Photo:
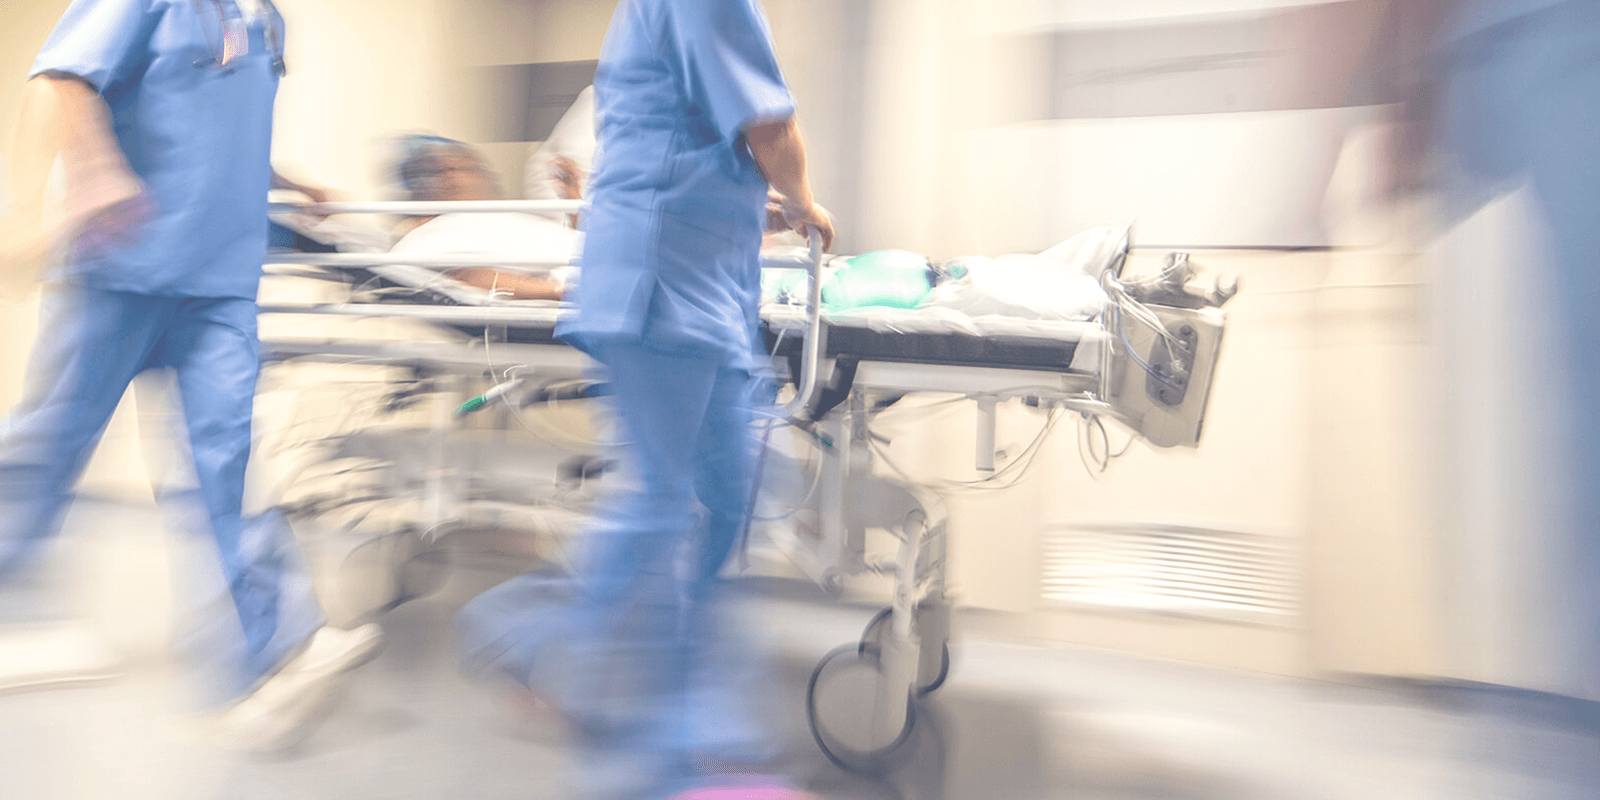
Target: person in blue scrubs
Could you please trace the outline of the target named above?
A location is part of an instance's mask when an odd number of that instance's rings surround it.
[[[282,518],[245,519],[242,504],[259,354],[255,297],[267,244],[266,196],[272,186],[306,190],[276,176],[269,163],[274,100],[283,67],[284,22],[268,0],[74,0],[33,63],[10,183],[17,217],[42,224],[48,174],[59,162],[67,216],[46,281],[38,341],[29,366],[24,397],[0,430],[0,586],[6,587],[1,622],[42,614],[44,598],[31,591],[43,544],[57,530],[86,460],[133,377],[150,369],[174,372],[197,484],[196,503],[214,541],[240,642],[236,674],[224,678],[231,693],[252,692],[223,718],[244,745],[272,749],[298,737],[338,676],[375,653],[381,637],[375,627],[346,632],[323,628],[320,612],[294,605],[280,590],[285,568],[297,556]],[[72,680],[71,663],[31,674],[0,665],[0,679],[13,689]]]
[[[1600,299],[1600,271],[1593,259],[1600,228],[1600,4],[1590,0],[1430,0],[1396,6],[1423,18],[1431,30],[1418,94],[1410,98],[1415,115],[1408,118],[1429,148],[1426,163],[1447,225],[1468,218],[1496,199],[1522,189],[1533,199],[1535,224],[1550,246],[1539,312],[1550,320],[1565,373],[1568,452],[1534,467],[1571,495],[1558,498],[1559,522],[1518,532],[1519,557],[1541,566],[1539,595],[1546,598],[1545,617],[1528,624],[1550,631],[1537,654],[1503,654],[1505,665],[1532,658],[1560,695],[1477,684],[1459,705],[1487,722],[1463,740],[1462,762],[1493,766],[1489,780],[1474,772],[1452,796],[1573,800],[1600,795],[1600,647],[1600,337],[1593,321]],[[1505,267],[1528,275],[1529,262]]]
[[[614,14],[594,83],[599,138],[574,317],[560,324],[556,334],[605,365],[626,447],[624,462],[630,484],[601,511],[585,538],[586,554],[564,615],[530,615],[539,579],[530,576],[499,586],[467,607],[459,624],[470,665],[499,671],[554,698],[584,741],[581,783],[593,796],[610,800],[674,797],[725,780],[707,775],[758,759],[766,740],[716,676],[729,665],[707,656],[721,630],[715,615],[721,570],[743,526],[752,480],[751,404],[758,347],[759,251],[766,224],[769,187],[782,195],[787,224],[819,233],[831,246],[833,223],[812,199],[794,105],[778,65],[764,16],[754,0],[623,0]],[[776,781],[744,787],[748,797],[774,798],[798,796]]]

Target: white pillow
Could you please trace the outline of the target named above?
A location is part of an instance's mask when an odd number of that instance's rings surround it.
[[[1104,307],[1106,296],[1097,279],[1040,255],[1019,255],[1002,256],[994,259],[970,258],[960,260],[967,271],[963,278],[941,283],[923,305],[941,307],[961,312],[970,317],[996,315],[1035,320],[1089,320],[1097,316]]]
[[[1098,279],[1113,265],[1124,247],[1127,233],[1125,229],[1107,226],[1088,229],[1040,253],[1040,257],[1056,263],[1065,271],[1086,275]]]
[[[947,262],[946,267],[962,270],[966,273],[937,286],[923,306],[937,306],[965,313],[970,317],[997,315],[1033,320],[1082,321],[1098,317],[1108,300],[1099,279],[1116,261],[1125,246],[1126,230],[1113,227],[1100,227],[1084,231],[1037,255],[1013,254],[996,258],[968,257]]]
[[[584,172],[585,181],[592,170],[596,143],[596,126],[593,86],[584,89],[558,122],[547,140],[532,150],[526,165],[524,177],[524,197],[530,200],[558,200],[563,199],[552,168],[553,161],[560,156],[570,159]],[[559,221],[563,215],[546,215]]]
[[[540,215],[508,213],[457,213],[439,216],[409,232],[390,249],[391,253],[434,254],[499,254],[517,258],[548,259],[566,264],[573,262],[581,254],[582,234]],[[561,284],[572,277],[574,270],[568,266],[549,269],[548,276]]]

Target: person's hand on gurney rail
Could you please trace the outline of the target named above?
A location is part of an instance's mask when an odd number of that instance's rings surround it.
[[[834,227],[830,215],[815,202],[807,176],[805,149],[797,121],[792,117],[779,121],[751,126],[745,130],[745,138],[752,155],[775,195],[769,193],[769,224],[775,210],[780,214],[785,225],[805,235],[808,229],[814,229],[820,234],[824,250],[831,248],[834,236]],[[777,209],[773,209],[773,199],[777,199]]]
[[[809,231],[814,230],[821,236],[824,251],[830,249],[835,235],[832,218],[825,208],[813,202],[806,206],[791,202],[784,197],[776,207],[778,224],[775,228],[781,230],[793,230],[803,236],[809,236]],[[772,211],[769,206],[769,223],[772,218]]]
[[[766,208],[765,232],[770,233],[791,230],[783,212],[783,196],[774,190],[769,190]]]

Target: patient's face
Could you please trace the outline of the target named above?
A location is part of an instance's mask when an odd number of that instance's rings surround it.
[[[446,152],[432,156],[425,189],[417,199],[441,201],[465,201],[498,199],[499,193],[497,182],[491,172],[472,154],[461,152]]]

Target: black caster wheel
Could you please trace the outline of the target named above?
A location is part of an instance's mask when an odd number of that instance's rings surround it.
[[[888,625],[893,613],[893,608],[884,608],[874,615],[865,628],[858,646],[858,653],[864,656],[870,651],[875,654],[881,651],[881,638],[888,629]],[[926,682],[921,684],[916,690],[918,696],[925,696],[939,689],[947,681],[951,661],[948,640],[941,643],[941,654],[940,667],[934,676],[927,676]]]
[[[813,672],[807,689],[806,704],[808,725],[819,748],[835,765],[849,772],[868,775],[881,774],[891,765],[893,757],[910,736],[915,723],[915,703],[908,695],[905,720],[901,729],[892,735],[874,730],[872,715],[877,702],[878,683],[883,677],[876,652],[863,654],[855,644],[838,647],[824,657]]]

